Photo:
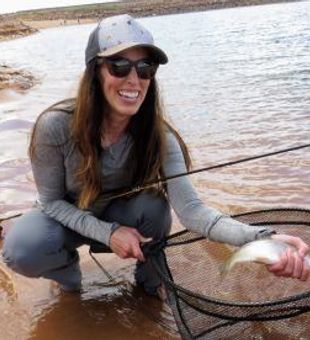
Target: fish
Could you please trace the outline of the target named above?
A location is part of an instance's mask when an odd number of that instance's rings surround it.
[[[258,240],[247,243],[238,249],[224,264],[220,270],[221,276],[225,277],[232,269],[237,263],[248,262],[255,262],[265,264],[273,264],[279,261],[283,253],[289,248],[296,252],[298,250],[293,246],[289,244],[282,241],[271,239],[261,239],[263,240]],[[310,255],[305,255],[304,260],[310,269]]]

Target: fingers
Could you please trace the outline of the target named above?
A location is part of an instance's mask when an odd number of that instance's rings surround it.
[[[288,271],[287,273],[289,277],[300,279],[303,269],[303,261],[297,253],[294,253],[292,256],[291,267],[291,271]]]
[[[285,252],[281,257],[279,261],[276,263],[271,265],[267,265],[268,270],[276,275],[281,276],[281,274],[287,265],[288,261],[287,253]]]
[[[136,244],[133,250],[133,254],[135,258],[143,262],[145,259],[144,255],[141,249],[141,244],[147,243],[153,240],[151,239],[153,238],[146,238],[139,233],[138,230],[134,229],[133,228],[133,232],[137,237],[138,241],[139,241],[137,245]]]
[[[298,251],[299,254],[303,259],[306,255],[310,254],[310,247],[301,240],[304,243],[302,244],[301,244]]]
[[[299,279],[303,281],[307,280],[309,276],[309,270],[305,261],[301,258],[297,252],[288,249],[283,255],[280,260],[276,264],[268,266],[268,270],[277,276],[288,277]]]
[[[307,281],[309,279],[310,275],[310,269],[306,263],[305,264],[305,259],[303,262],[303,269],[302,274],[300,278],[301,281]]]
[[[283,234],[277,234],[272,236],[273,239],[281,241],[291,245],[296,248],[297,252],[293,251],[290,249],[284,253],[279,262],[273,265],[268,267],[268,270],[274,273],[275,275],[280,276],[290,277],[297,278],[303,281],[308,280],[310,274],[310,269],[306,262],[305,257],[306,255],[310,254],[310,248],[301,238]]]
[[[145,260],[145,258],[142,251],[140,247],[140,246],[139,242],[132,250],[132,254],[134,258],[138,259],[140,261],[144,262]]]
[[[134,258],[140,261],[145,261],[145,259],[141,249],[139,240],[134,238],[130,238],[132,239],[127,239],[127,243],[122,245],[121,251],[117,254],[122,258],[125,259],[130,258]]]
[[[149,239],[144,238],[136,229],[129,227],[122,226],[116,230],[111,236],[110,241],[110,246],[113,252],[121,258],[124,259],[130,258],[134,258],[140,261],[145,261],[145,260],[140,244],[143,241],[148,241]]]
[[[140,247],[140,243],[137,241],[132,240],[132,241],[118,247],[116,247],[113,249],[112,249],[114,253],[118,255],[119,257],[123,259],[134,258],[138,260],[143,262],[145,260],[144,256]]]
[[[292,264],[290,258],[290,249],[289,249],[285,252],[284,252],[280,259],[277,263],[267,266],[269,271],[273,273],[278,276],[287,276],[286,274],[286,270],[291,270]]]
[[[298,250],[299,255],[303,258],[308,254],[310,254],[310,248],[301,238],[293,236],[282,234],[274,234],[276,235],[272,235],[272,239],[278,240],[284,242],[293,246]]]

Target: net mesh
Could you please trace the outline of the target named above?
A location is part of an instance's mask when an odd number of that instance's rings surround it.
[[[165,284],[169,301],[181,335],[185,339],[309,339],[310,330],[309,319],[310,301],[309,281],[305,282],[288,278],[281,278],[269,273],[263,265],[251,263],[238,264],[223,280],[219,269],[225,260],[231,255],[234,248],[230,246],[209,241],[189,231],[183,231],[169,237],[164,251],[165,255],[165,261],[159,261],[152,257],[153,264]],[[232,217],[249,225],[271,225],[273,229],[280,233],[285,233],[301,237],[310,245],[310,210],[290,209],[276,209],[244,213]]]

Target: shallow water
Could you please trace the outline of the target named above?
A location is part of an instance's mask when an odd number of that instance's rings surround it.
[[[171,63],[159,69],[159,78],[168,115],[187,141],[194,159],[194,168],[202,167],[298,145],[309,143],[310,87],[309,57],[310,53],[310,2],[282,4],[240,8],[139,19],[153,31],[157,43],[167,51]],[[13,303],[9,302],[7,280],[0,275],[0,310],[3,315],[0,339],[63,339],[68,338],[83,339],[89,335],[93,340],[105,336],[115,339],[131,336],[136,339],[173,338],[171,315],[160,308],[157,301],[149,300],[140,292],[132,291],[132,285],[125,292],[101,287],[102,274],[92,262],[83,247],[81,251],[84,274],[83,292],[80,297],[65,297],[51,291],[47,281],[27,279],[11,273],[18,297]],[[48,29],[29,37],[0,43],[0,61],[30,70],[39,77],[40,83],[24,95],[9,92],[1,95],[0,110],[0,216],[28,210],[36,196],[26,151],[30,129],[40,111],[56,101],[74,94],[78,80],[83,70],[83,51],[89,32],[95,25],[83,25]],[[256,209],[280,207],[309,207],[310,173],[309,148],[298,151],[241,164],[192,176],[192,180],[206,203],[229,214]],[[132,263],[101,257],[114,275],[120,275],[132,282]],[[150,306],[151,316],[142,311],[145,305]],[[0,269],[5,267],[0,261]]]

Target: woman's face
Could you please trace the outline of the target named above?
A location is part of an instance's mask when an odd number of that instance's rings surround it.
[[[133,67],[128,75],[122,78],[116,77],[110,74],[107,66],[104,62],[100,69],[100,74],[103,91],[106,99],[109,105],[109,114],[111,118],[130,118],[135,114],[136,114],[144,100],[150,83],[150,79],[140,79],[137,74],[135,68]],[[143,48],[135,47],[118,54],[117,56],[125,58],[134,61],[144,59],[148,57],[147,51]]]

